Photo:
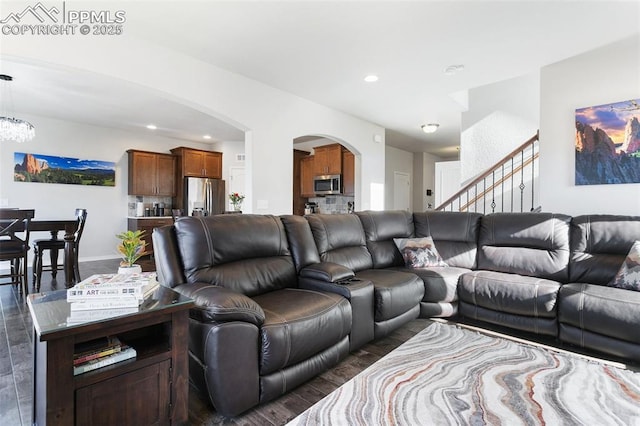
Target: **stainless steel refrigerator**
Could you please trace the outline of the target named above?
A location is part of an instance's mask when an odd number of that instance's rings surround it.
[[[216,179],[193,177],[184,177],[184,201],[183,205],[185,215],[213,215],[223,213],[226,209],[225,181],[220,179]]]

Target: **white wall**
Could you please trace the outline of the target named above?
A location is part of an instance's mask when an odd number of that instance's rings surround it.
[[[425,211],[428,207],[430,203],[433,209],[435,207],[435,197],[433,191],[431,196],[426,195],[426,189],[436,190],[435,183],[435,166],[436,162],[441,161],[440,157],[427,153],[413,153],[414,183],[413,211],[420,212]]]
[[[246,168],[246,161],[237,161],[237,154],[245,154],[245,147],[244,143],[231,141],[227,141],[223,142],[217,142],[212,144],[210,149],[214,151],[223,152],[222,178],[225,182],[226,189],[225,192],[227,194],[231,192],[230,187],[230,169],[236,167]],[[247,190],[242,190],[243,195]],[[227,197],[227,199],[227,205],[229,202]]]
[[[89,211],[81,244],[80,261],[117,258],[115,234],[127,229],[128,199],[128,160],[126,149],[136,149],[167,153],[176,146],[189,146],[202,149],[210,146],[175,139],[158,137],[149,132],[134,133],[121,130],[87,125],[31,115],[21,116],[36,127],[36,136],[32,141],[21,144],[6,142],[0,143],[0,197],[12,207],[31,208],[36,209],[36,219],[72,219],[76,208],[85,208]],[[111,187],[17,182],[13,181],[14,152],[21,152],[86,159],[116,162],[116,187]],[[44,235],[33,234],[32,239],[48,237]]]
[[[71,84],[75,70],[93,72],[133,83],[153,91],[166,98],[186,105],[224,120],[245,131],[245,140],[247,192],[243,210],[256,213],[291,214],[293,173],[291,155],[294,138],[305,135],[328,135],[360,155],[356,160],[356,172],[361,178],[356,186],[356,209],[367,209],[383,203],[375,200],[376,189],[384,186],[384,143],[374,143],[373,135],[384,135],[384,129],[376,125],[309,101],[236,74],[231,73],[196,59],[137,38],[133,32],[126,32],[120,37],[17,37],[3,38],[2,52],[13,59],[51,64],[69,71]]]
[[[535,73],[468,90],[469,110],[461,114],[461,145],[460,154],[462,181],[466,182],[481,174],[514,149],[535,135],[538,129],[539,118],[540,92],[539,74]]]
[[[394,172],[400,172],[409,174],[410,182],[413,182],[413,153],[399,149],[394,147],[386,146],[385,149],[385,203],[384,205],[385,209],[394,209]],[[413,200],[410,197],[410,211],[412,211]],[[413,193],[414,189],[412,186],[411,190]]]
[[[638,35],[543,68],[541,72],[540,138],[540,201],[543,210],[574,215],[596,213],[629,214],[640,215],[640,184],[596,185],[575,186],[574,182],[575,164],[575,110],[579,108],[640,98],[640,35]]]

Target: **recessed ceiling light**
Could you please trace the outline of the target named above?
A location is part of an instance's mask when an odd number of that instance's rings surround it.
[[[157,128],[157,126],[153,124],[148,124],[146,127],[147,129],[152,130],[156,130]]]
[[[378,81],[378,76],[376,75],[367,75],[364,79],[365,82],[374,82]]]
[[[438,123],[428,123],[430,124],[422,125],[421,127],[423,132],[426,133],[433,133],[438,129],[439,125]]]
[[[204,139],[208,140],[212,138],[210,135],[206,134],[207,135],[203,135],[203,139]]]
[[[460,64],[456,64],[458,65],[451,65],[447,67],[446,67],[444,71],[445,75],[454,75],[464,70],[464,65]]]

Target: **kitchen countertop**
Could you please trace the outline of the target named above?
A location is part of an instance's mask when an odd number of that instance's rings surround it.
[[[141,217],[135,216],[129,216],[126,218],[131,219],[140,219],[144,220],[145,219],[172,219],[172,216],[139,216]]]

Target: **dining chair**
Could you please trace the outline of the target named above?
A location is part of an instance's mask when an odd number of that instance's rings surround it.
[[[33,262],[33,285],[36,292],[40,290],[41,277],[43,271],[51,271],[53,278],[56,278],[58,270],[64,269],[64,264],[58,265],[58,255],[60,250],[64,250],[66,241],[65,240],[51,237],[50,239],[38,239],[33,242],[34,253]],[[84,228],[87,216],[87,210],[79,208],[75,210],[75,215],[77,222],[77,226],[74,233],[73,244],[73,249],[74,253],[73,260],[73,271],[76,282],[81,281],[79,270],[78,261],[79,244]],[[50,250],[50,266],[43,265],[42,259],[44,250]]]
[[[29,248],[29,225],[35,214],[35,209],[0,209],[0,261],[10,261],[9,273],[4,272],[0,273],[0,278],[10,278],[5,283],[3,279],[0,284],[14,284],[19,287],[19,292],[26,297],[28,293],[27,256]]]

